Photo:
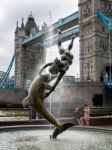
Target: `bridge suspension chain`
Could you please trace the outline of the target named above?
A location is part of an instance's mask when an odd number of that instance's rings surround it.
[[[11,70],[15,57],[15,53],[12,58],[8,68],[5,75],[4,76],[1,82],[0,87],[1,88],[3,88],[4,85],[7,80]]]

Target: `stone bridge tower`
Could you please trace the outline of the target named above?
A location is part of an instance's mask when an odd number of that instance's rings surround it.
[[[27,85],[27,81],[33,80],[35,76],[36,75],[37,75],[39,70],[39,66],[44,63],[45,63],[46,53],[45,49],[41,46],[38,46],[38,41],[31,41],[25,45],[23,45],[23,43],[24,39],[32,37],[34,35],[39,32],[39,28],[37,26],[33,16],[32,17],[32,13],[28,18],[26,23],[24,26],[23,19],[22,20],[21,27],[18,26],[18,22],[15,32],[15,57],[16,55],[15,64],[15,74],[16,84],[16,88],[20,88],[25,89]],[[41,43],[43,40],[44,39],[40,39]]]
[[[81,81],[85,81],[89,80],[99,82],[99,81],[103,81],[107,74],[108,74],[109,60],[109,37],[108,30],[99,19],[97,15],[98,10],[104,11],[103,12],[105,16],[110,17],[111,13],[109,12],[110,8],[112,11],[111,5],[110,3],[103,0],[79,0],[79,9],[80,17],[79,21],[80,27],[80,73]]]

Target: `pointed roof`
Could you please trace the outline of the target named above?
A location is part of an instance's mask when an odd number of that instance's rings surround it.
[[[33,16],[32,17],[32,13],[31,13],[28,18],[25,26],[25,35],[29,36],[32,29],[34,28],[37,33],[39,30],[37,26]]]
[[[18,21],[17,20],[16,30],[15,28],[15,33],[19,32],[18,31],[18,27],[19,29],[18,25]]]
[[[24,29],[24,18],[22,18],[21,29]]]

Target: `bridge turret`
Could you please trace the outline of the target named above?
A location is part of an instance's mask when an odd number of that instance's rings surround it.
[[[17,33],[19,29],[18,22],[17,20],[16,30],[15,28],[15,35]]]
[[[27,20],[25,25],[24,26],[24,21],[22,18],[22,22],[20,28],[17,23],[17,25],[15,35],[15,68],[15,72],[16,88],[26,88],[27,79],[32,81],[37,74],[40,66],[41,65],[45,62],[46,54],[46,49],[45,51],[44,47],[38,48],[38,43],[42,41],[43,41],[43,37],[38,40],[41,40],[37,43],[35,39],[35,41],[31,41],[27,44],[29,45],[23,45],[23,41],[28,38],[32,38],[32,36],[39,32],[39,27],[37,27],[37,25],[32,14],[30,14]]]
[[[34,32],[34,29],[36,34],[39,30],[39,28],[38,28],[34,18],[32,14],[32,12],[29,16],[25,25],[25,34],[26,36],[30,36],[31,33],[33,29]]]
[[[21,26],[20,28],[17,21],[17,24],[15,32],[15,50],[16,50],[21,47],[22,42],[25,37],[25,31],[23,19],[22,17],[22,21]]]
[[[22,41],[24,40],[25,36],[25,32],[24,21],[22,17],[22,19],[21,26],[18,25],[18,21],[17,24],[15,32],[15,74],[16,86],[17,88],[21,86],[19,85],[20,84],[23,84],[22,77],[20,75],[22,71],[21,69],[23,65],[21,62],[21,59],[23,55],[24,51],[22,45]],[[19,82],[19,84],[18,85],[18,80]]]
[[[43,27],[42,25],[42,30],[46,30],[47,28],[47,23],[44,22]]]
[[[99,19],[97,14],[98,12],[98,10],[100,10],[106,13],[107,12],[107,8],[108,6],[111,7],[110,3],[106,2],[108,1],[98,0],[79,0],[79,11],[80,16],[79,20],[80,30],[80,73],[81,81],[93,80],[94,81],[101,81],[101,75],[102,71],[109,60],[109,53],[108,49],[109,45],[108,42],[108,37],[107,32],[108,34],[108,30],[105,26]]]
[[[21,29],[25,30],[23,29],[25,29],[24,22],[24,18],[22,18]]]

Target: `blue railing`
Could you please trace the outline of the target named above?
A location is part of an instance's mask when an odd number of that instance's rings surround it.
[[[103,23],[109,30],[110,31],[112,32],[112,20],[107,17],[100,11],[98,11],[98,16],[99,18]]]

